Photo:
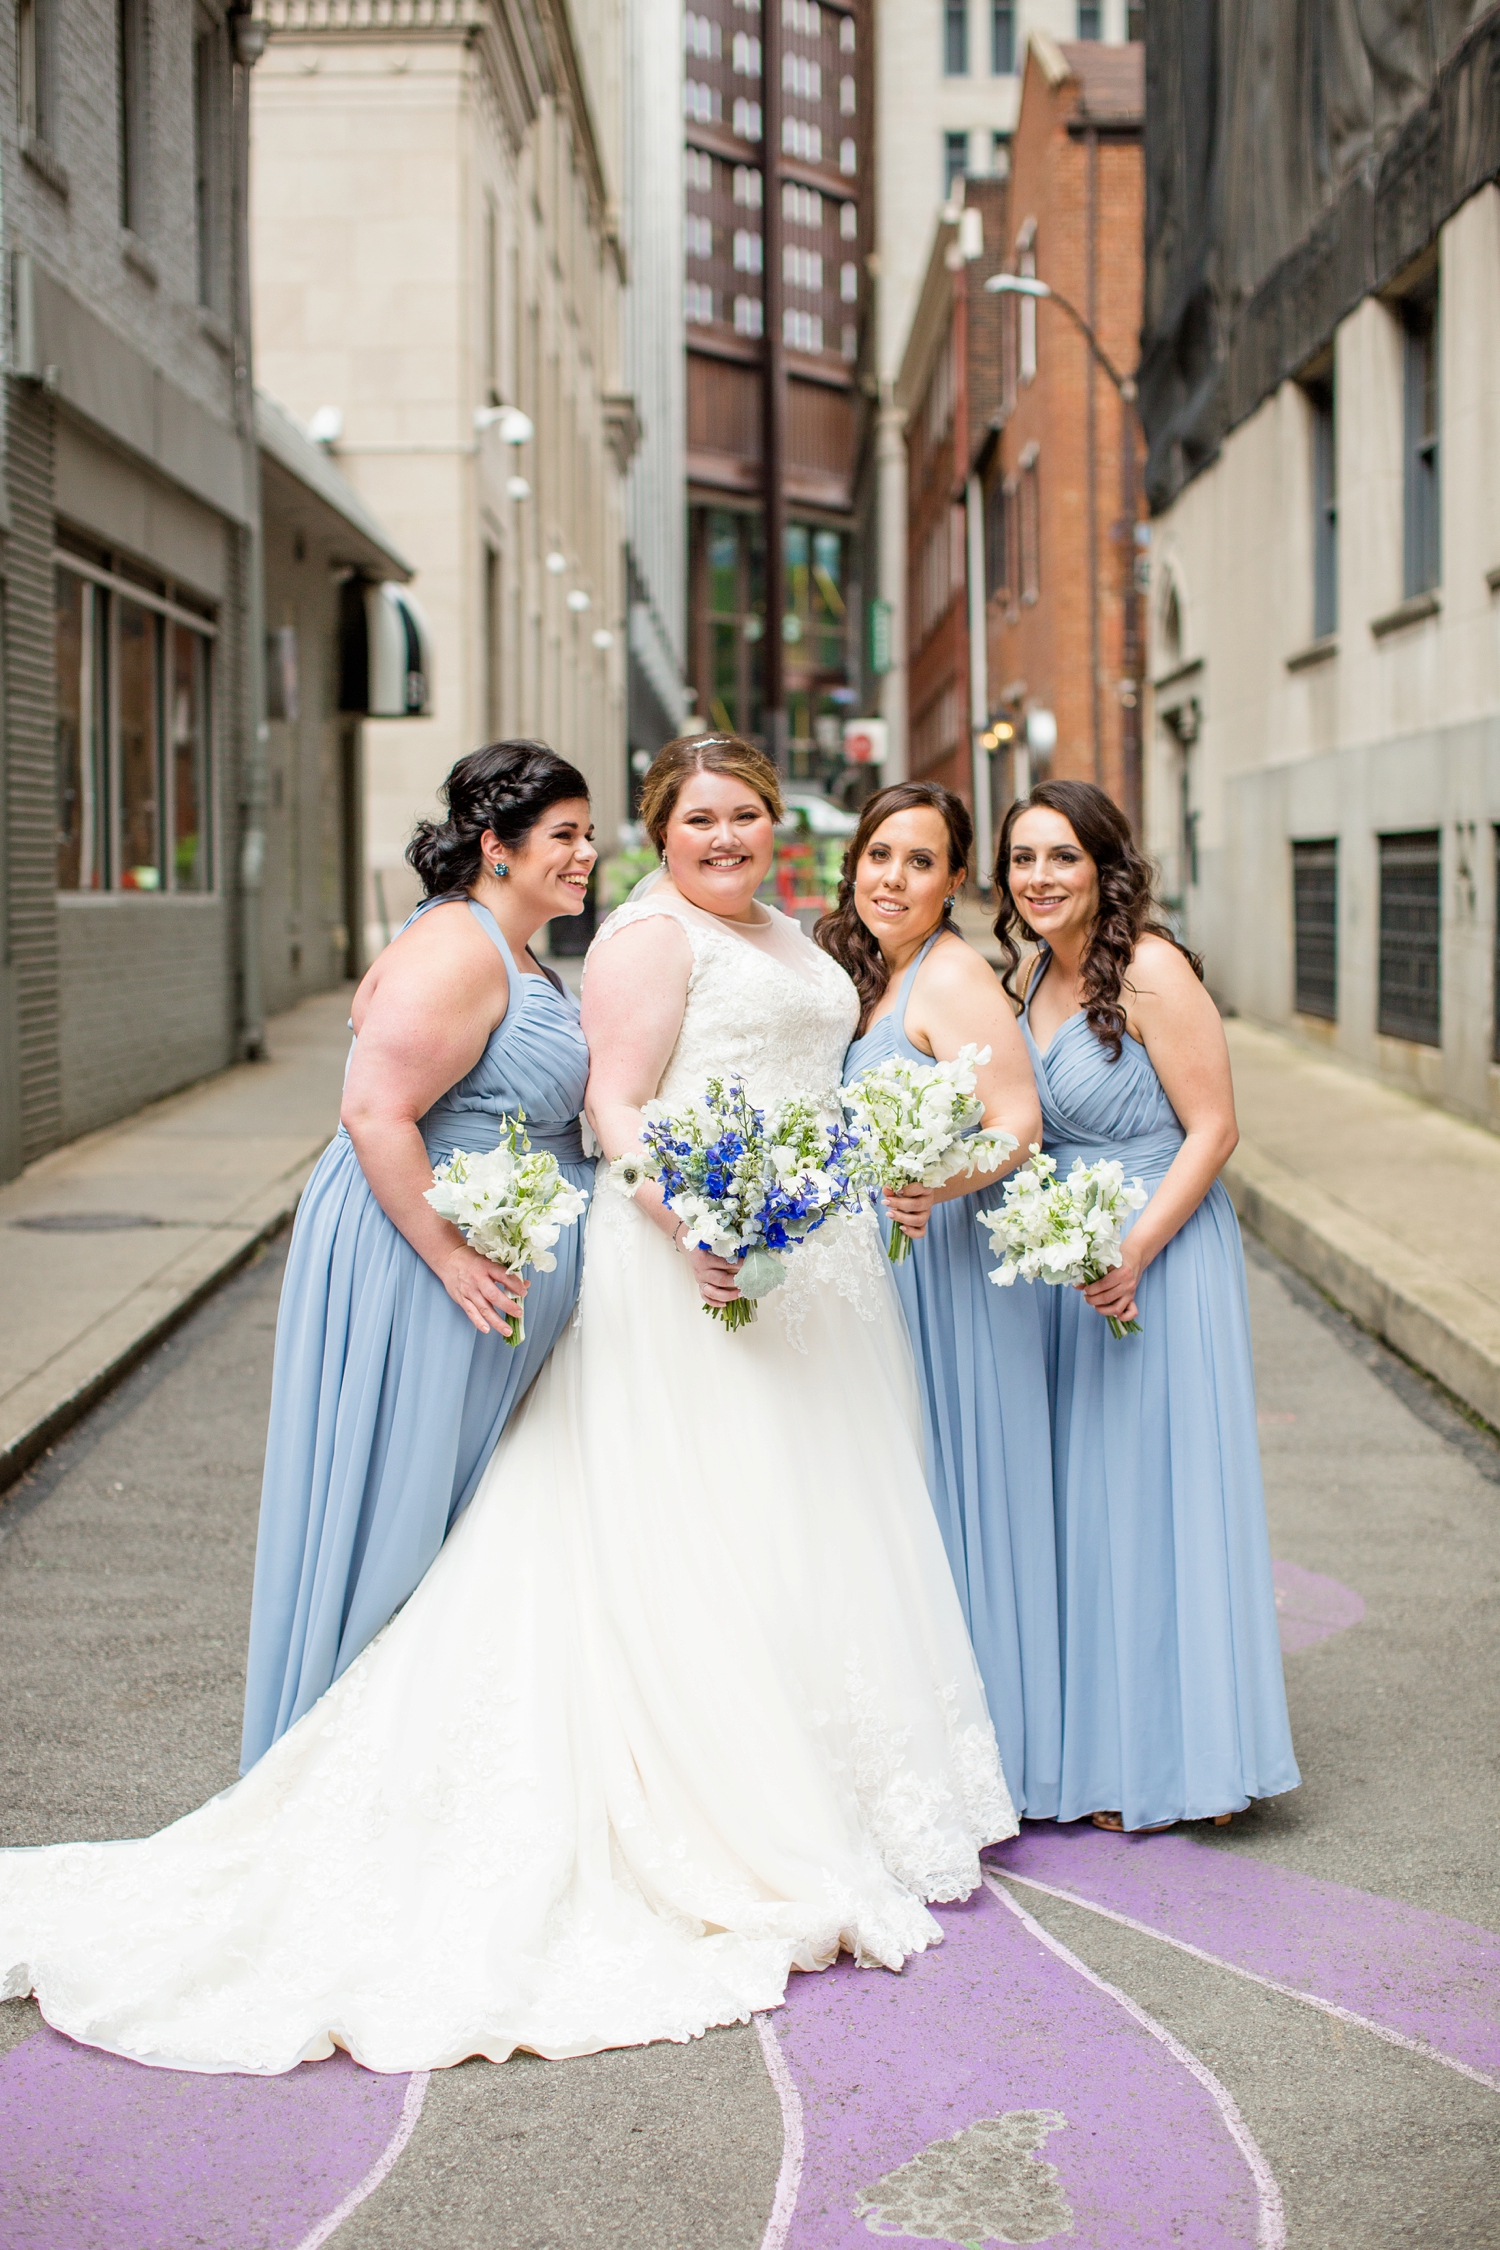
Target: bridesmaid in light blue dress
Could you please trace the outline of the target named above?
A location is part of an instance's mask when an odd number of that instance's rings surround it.
[[[888,1209],[913,1239],[911,1253],[893,1268],[917,1359],[929,1487],[984,1683],[1006,1777],[1018,1814],[1052,1819],[1060,1802],[1061,1708],[1051,1457],[1042,1310],[1030,1290],[1000,1290],[987,1280],[994,1263],[974,1214],[998,1199],[998,1172],[888,1199]],[[894,1056],[929,1065],[969,1044],[992,1049],[992,1062],[978,1076],[988,1124],[1008,1131],[1019,1145],[1010,1165],[1023,1162],[1042,1125],[1024,1043],[994,974],[950,924],[951,900],[966,874],[972,827],[963,801],[932,783],[906,783],[887,788],[868,801],[847,857],[838,908],[819,925],[818,940],[853,976],[862,998],[861,1028],[845,1059],[845,1083]]]
[[[594,856],[586,782],[574,767],[539,744],[499,743],[459,761],[446,784],[449,819],[420,825],[409,854],[429,894],[359,987],[340,1129],[315,1169],[298,1207],[280,1304],[252,1610],[242,1760],[246,1770],[321,1696],[414,1591],[475,1488],[505,1424],[565,1326],[579,1289],[583,1223],[561,1230],[554,1269],[519,1283],[476,1252],[422,1200],[434,1166],[458,1149],[490,1150],[519,1110],[533,1149],[551,1150],[572,1186],[591,1187],[578,1123],[589,1065],[576,999],[528,953],[529,940],[552,916],[582,912]],[[513,1347],[507,1334],[524,1296],[523,1340]]]
[[[1022,1019],[1041,1094],[1045,1148],[1065,1175],[1074,1160],[1118,1159],[1150,1196],[1125,1238],[1123,1266],[1085,1292],[1034,1285],[1049,1317],[1063,1679],[1062,1819],[1140,1831],[1208,1817],[1223,1825],[1237,1809],[1298,1785],[1286,1707],[1259,1457],[1243,1252],[1236,1218],[1218,1172],[1237,1141],[1227,1049],[1219,1017],[1188,956],[1156,917],[1148,870],[1112,800],[1088,783],[1049,782],[1008,813],[997,858],[998,935],[1015,971],[1019,937],[1042,940]],[[1103,1315],[1139,1320],[1141,1333],[1115,1339]]]

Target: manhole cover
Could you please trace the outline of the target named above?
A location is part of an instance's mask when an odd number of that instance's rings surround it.
[[[163,1227],[168,1222],[150,1216],[104,1212],[90,1213],[42,1214],[14,1219],[9,1224],[18,1229],[48,1233],[83,1234]]]

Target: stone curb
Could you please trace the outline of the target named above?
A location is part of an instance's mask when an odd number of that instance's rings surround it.
[[[1259,1149],[1243,1140],[1222,1176],[1242,1223],[1362,1324],[1443,1385],[1490,1426],[1500,1431],[1500,1308],[1305,1181]]]
[[[156,1346],[290,1223],[319,1150],[259,1191],[225,1221],[201,1233],[170,1265],[158,1272],[24,1385],[7,1401],[8,1434],[0,1435],[0,1493],[14,1483],[49,1447],[123,1379]]]

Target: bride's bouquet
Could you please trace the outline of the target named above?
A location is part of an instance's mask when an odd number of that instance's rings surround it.
[[[996,1170],[1018,1145],[1015,1137],[997,1129],[971,1132],[983,1118],[983,1105],[976,1094],[976,1068],[989,1062],[991,1050],[968,1044],[950,1061],[922,1064],[896,1056],[862,1074],[845,1090],[844,1105],[864,1143],[878,1186],[896,1193],[915,1186],[937,1188],[961,1174]],[[897,1263],[910,1254],[911,1240],[894,1220],[889,1231],[888,1257]]]
[[[551,1152],[531,1150],[523,1111],[507,1121],[507,1137],[493,1150],[478,1152],[458,1150],[434,1171],[432,1187],[423,1193],[435,1212],[458,1225],[471,1247],[515,1275],[529,1266],[544,1272],[556,1268],[552,1250],[562,1228],[575,1223],[586,1208],[588,1194],[565,1181]],[[516,1347],[523,1339],[523,1315],[517,1314],[511,1321],[507,1342]]]
[[[703,1309],[734,1330],[756,1318],[756,1301],[782,1284],[788,1255],[832,1215],[865,1208],[868,1178],[858,1137],[827,1121],[812,1101],[788,1099],[768,1113],[752,1105],[740,1077],[710,1078],[701,1099],[675,1111],[656,1101],[645,1106],[640,1151],[622,1155],[610,1165],[610,1183],[629,1196],[646,1180],[659,1181],[666,1207],[685,1221],[684,1240],[738,1264],[739,1300]]]
[[[1002,1208],[977,1215],[977,1223],[989,1230],[993,1252],[1003,1261],[988,1278],[999,1286],[1010,1286],[1019,1278],[1056,1285],[1090,1285],[1122,1263],[1121,1238],[1126,1215],[1143,1207],[1148,1198],[1139,1178],[1126,1184],[1121,1163],[1106,1159],[1086,1167],[1079,1157],[1065,1180],[1056,1179],[1056,1162],[1032,1143],[1031,1162],[1006,1180]],[[1106,1316],[1113,1337],[1141,1333],[1141,1323]]]

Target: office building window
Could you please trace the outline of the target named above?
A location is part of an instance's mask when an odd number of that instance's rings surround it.
[[[962,76],[968,74],[968,37],[967,0],[944,0],[943,17],[944,73],[949,76]]]
[[[1294,949],[1295,953],[1295,1011],[1330,1021],[1337,1020],[1337,843],[1335,839],[1293,842]]]
[[[95,568],[63,555],[55,572],[57,882],[60,889],[200,892],[211,888],[211,621],[194,597],[140,572],[123,579],[105,556]]]
[[[1311,382],[1307,387],[1311,421],[1313,509],[1313,638],[1322,638],[1336,631],[1338,620],[1338,513],[1335,400],[1332,378]]]
[[[1011,0],[992,0],[991,17],[991,70],[993,75],[1012,75],[1015,70],[1015,9]]]
[[[1403,307],[1405,460],[1404,467],[1404,592],[1409,598],[1438,586],[1441,576],[1440,510],[1440,378],[1438,340],[1438,296],[1436,284],[1407,300]]]
[[[17,13],[18,120],[24,141],[53,144],[56,128],[54,113],[55,89],[54,37],[56,0],[20,0]]]
[[[144,232],[144,199],[147,170],[147,84],[145,0],[116,0],[116,96],[118,147],[118,207],[121,226],[139,235]]]
[[[1040,531],[1039,448],[1033,443],[1022,453],[1019,489],[1019,594],[1023,603],[1034,603],[1040,596]]]
[[[1079,41],[1099,41],[1102,36],[1102,6],[1098,4],[1089,4],[1089,0],[1078,0],[1076,35]]]
[[[1379,839],[1380,885],[1379,974],[1377,1025],[1380,1034],[1429,1046],[1441,1045],[1441,834],[1436,830],[1383,835]]]
[[[1146,8],[1142,0],[1128,0],[1126,12],[1126,39],[1131,42],[1144,42],[1146,34]]]
[[[502,642],[503,628],[501,559],[497,550],[487,542],[483,549],[484,721],[489,739],[498,739],[503,729],[502,706]]]
[[[966,132],[952,131],[944,133],[944,159],[943,190],[945,198],[951,195],[956,182],[966,175],[968,166],[968,136]]]
[[[193,102],[195,213],[198,302],[220,315],[227,313],[227,236],[228,202],[224,169],[228,143],[224,96],[228,77],[224,28],[200,9],[196,12],[193,51]]]

